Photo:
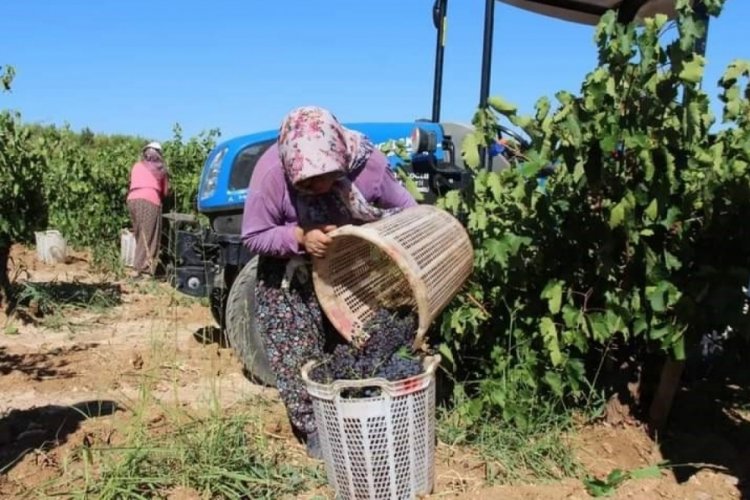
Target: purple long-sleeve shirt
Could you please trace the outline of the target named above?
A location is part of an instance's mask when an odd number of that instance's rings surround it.
[[[242,224],[242,241],[255,254],[284,258],[305,254],[304,249],[298,242],[295,235],[298,219],[295,205],[290,191],[291,187],[285,176],[279,157],[278,147],[275,143],[258,160],[252,175],[245,203]],[[364,167],[352,173],[349,177],[368,202],[381,208],[406,208],[417,204],[413,197],[396,179],[390,170],[387,158],[380,151],[374,150]]]

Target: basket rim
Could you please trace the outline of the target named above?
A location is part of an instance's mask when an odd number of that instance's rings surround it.
[[[418,326],[413,346],[417,347],[421,344],[429,327],[428,316],[427,292],[425,283],[413,274],[408,264],[412,264],[412,268],[417,266],[410,254],[393,255],[388,249],[388,244],[401,247],[400,243],[395,239],[383,236],[376,231],[366,226],[360,226],[349,224],[338,228],[328,234],[333,239],[339,237],[350,236],[362,239],[378,247],[395,264],[405,277],[415,297],[418,320]],[[320,259],[313,259],[313,271],[312,275],[314,287],[319,298],[321,291],[326,290],[329,296],[336,296],[332,292],[334,288],[320,278],[318,268],[330,257],[327,252],[325,257]],[[319,300],[321,307],[332,324],[342,337],[351,342],[351,333],[343,332],[339,321],[330,314],[328,306]]]
[[[338,396],[344,389],[371,387],[378,387],[391,396],[403,395],[401,387],[404,381],[416,379],[423,380],[427,378],[431,378],[435,373],[442,359],[440,353],[436,353],[425,357],[423,361],[424,370],[422,373],[409,378],[398,381],[390,381],[381,377],[373,377],[365,379],[354,380],[342,379],[335,380],[329,384],[322,383],[313,381],[309,375],[311,371],[322,363],[323,361],[315,359],[307,361],[301,368],[301,376],[306,386],[313,389],[317,392],[330,392]]]

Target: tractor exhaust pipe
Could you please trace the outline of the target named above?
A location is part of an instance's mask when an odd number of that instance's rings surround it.
[[[485,7],[483,46],[481,76],[480,103],[480,107],[483,108],[487,106],[490,91],[491,73],[492,50],[494,27],[495,0],[486,0]],[[481,167],[487,166],[489,169],[489,163],[487,160],[487,152],[485,148],[480,148]]]
[[[433,97],[431,121],[438,124],[440,120],[442,90],[443,70],[444,62],[445,38],[447,25],[447,0],[435,0],[433,7],[433,21],[434,25],[437,30],[436,53],[434,74]]]

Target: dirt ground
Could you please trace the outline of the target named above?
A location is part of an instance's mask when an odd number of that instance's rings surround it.
[[[272,402],[266,417],[270,434],[282,441],[304,462],[303,448],[293,439],[275,391],[248,382],[230,350],[213,343],[198,343],[195,334],[216,332],[209,310],[200,301],[179,295],[163,283],[120,281],[90,272],[86,254],[75,254],[68,263],[49,266],[37,262],[32,250],[15,247],[12,256],[12,272],[24,280],[115,290],[117,305],[99,310],[87,309],[49,314],[30,323],[0,315],[0,472],[0,498],[13,498],[32,495],[35,486],[61,475],[67,457],[84,442],[94,440],[108,445],[117,441],[115,421],[127,417],[141,396],[143,367],[156,367],[150,395],[168,405],[199,407],[211,404],[212,396],[224,407],[242,405],[260,396]],[[698,403],[688,390],[678,396],[669,430],[658,443],[649,438],[640,426],[599,424],[582,427],[569,439],[577,457],[588,473],[602,478],[614,469],[632,470],[669,460],[673,464],[691,464],[662,471],[659,478],[626,480],[614,493],[612,498],[736,499],[750,496],[750,413],[747,405],[736,410],[716,405],[712,391],[699,391]],[[435,492],[429,498],[577,499],[590,498],[580,477],[542,484],[488,485],[486,465],[470,451],[438,445]],[[749,388],[731,387],[747,404]],[[307,495],[331,496],[325,487]],[[190,492],[177,492],[171,498],[192,498]]]

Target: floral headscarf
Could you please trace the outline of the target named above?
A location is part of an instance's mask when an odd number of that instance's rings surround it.
[[[168,174],[163,158],[161,150],[153,147],[149,143],[143,150],[141,157],[142,164],[147,167],[147,168],[158,182],[162,182],[163,180]]]
[[[385,210],[370,205],[357,187],[348,179],[348,174],[364,166],[374,149],[372,142],[360,133],[343,127],[331,113],[323,108],[310,106],[294,109],[283,120],[279,134],[278,145],[281,162],[288,179],[296,189],[301,181],[324,174],[340,173],[341,177],[335,181],[330,194],[335,196],[348,213],[350,218],[364,222],[374,221],[397,211],[398,209]],[[315,196],[299,191],[298,211],[301,221],[320,218],[303,212],[315,210],[316,203]]]

